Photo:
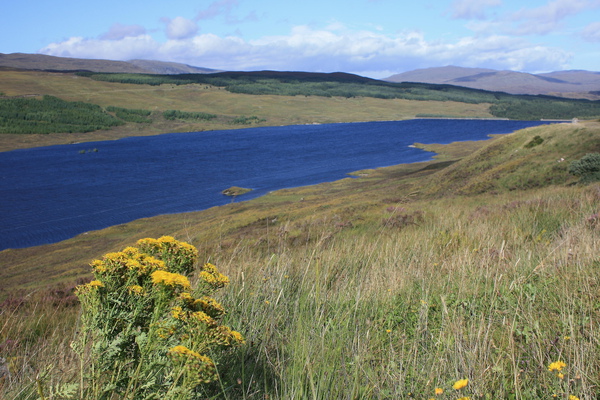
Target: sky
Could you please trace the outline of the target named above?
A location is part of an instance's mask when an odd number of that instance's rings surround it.
[[[171,0],[167,1],[137,0],[0,0],[0,53],[35,53],[66,57],[119,60],[144,59],[176,62],[206,68],[241,71],[264,70],[326,72],[346,72],[376,78],[385,78],[394,74],[418,69],[451,65],[535,73],[576,69],[600,71],[600,0],[303,0],[295,1],[273,0]]]

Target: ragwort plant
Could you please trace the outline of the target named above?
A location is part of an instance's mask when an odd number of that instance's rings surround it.
[[[241,344],[244,340],[241,334],[219,323],[226,310],[210,296],[229,282],[227,277],[219,273],[214,265],[206,264],[200,268],[193,288],[189,278],[199,255],[195,247],[166,236],[158,239],[140,239],[136,247],[128,247],[120,252],[110,253],[91,263],[95,280],[78,287],[77,292],[82,308],[81,331],[71,347],[80,355],[82,374],[79,392],[80,398],[107,399],[117,398],[140,399],[188,399],[200,395],[207,384],[218,379],[216,364],[212,357],[220,350]]]

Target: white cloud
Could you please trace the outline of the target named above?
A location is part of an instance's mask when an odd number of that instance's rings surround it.
[[[199,12],[196,17],[196,20],[204,20],[211,19],[217,16],[222,15],[229,16],[233,8],[238,6],[239,4],[238,0],[218,0],[212,2],[207,8]]]
[[[569,18],[596,8],[600,8],[600,0],[556,0],[550,1],[540,7],[530,8],[523,7],[517,11],[500,15],[490,19],[481,18],[478,12],[477,0],[457,0],[454,5],[455,15],[471,20],[465,26],[480,35],[503,34],[514,36],[543,35],[560,32]],[[485,0],[481,6],[487,5],[485,1],[493,2],[496,0]]]
[[[120,40],[85,39],[80,37],[73,37],[63,42],[57,43],[52,43],[38,52],[45,54],[66,57],[97,59],[124,60],[139,58],[150,58],[154,57],[156,49],[156,42],[148,35],[142,35],[134,37],[126,37]]]
[[[263,69],[326,72],[344,71],[380,78],[391,75],[390,71],[400,72],[412,69],[443,65],[455,65],[531,71],[562,69],[566,67],[571,55],[559,49],[533,45],[526,40],[498,35],[482,37],[466,37],[454,42],[428,41],[421,32],[413,31],[392,35],[368,31],[354,31],[334,32],[327,30],[316,30],[306,26],[296,26],[288,35],[270,36],[249,42],[237,36],[222,37],[212,34],[202,34],[183,40],[169,40],[161,44],[146,35],[125,38],[115,41],[73,38],[61,43],[54,43],[39,51],[45,54],[86,58],[101,58],[123,60],[141,58],[180,62],[197,66],[228,70],[258,70]]]
[[[595,22],[588,25],[581,31],[581,35],[586,41],[593,42],[600,42],[600,22]]]
[[[502,0],[455,0],[452,5],[452,18],[459,19],[486,19],[486,12],[488,8],[499,6],[502,4]]]
[[[162,18],[162,20],[166,25],[166,29],[165,31],[168,38],[177,40],[182,39],[190,38],[196,34],[198,30],[198,26],[194,21],[181,17],[177,17],[173,19]]]
[[[99,38],[103,40],[119,40],[123,39],[127,37],[133,37],[142,35],[146,33],[146,29],[139,25],[123,25],[119,23],[114,23],[111,27],[108,32],[102,34]]]
[[[571,16],[591,8],[598,7],[598,2],[594,2],[587,0],[554,0],[540,7],[528,9],[522,9],[510,15],[509,19],[519,23],[513,33],[521,35],[536,34],[547,34],[559,28],[563,20]]]

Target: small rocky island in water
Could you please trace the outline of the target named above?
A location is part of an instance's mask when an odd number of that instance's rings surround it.
[[[238,186],[233,186],[229,188],[222,191],[222,194],[229,196],[235,197],[236,196],[242,195],[251,191],[252,191],[252,189],[237,187]]]

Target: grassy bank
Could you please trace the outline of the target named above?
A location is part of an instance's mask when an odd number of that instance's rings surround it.
[[[567,163],[599,148],[600,126],[596,123],[532,128],[489,141],[451,145],[435,161],[359,172],[357,177],[310,187],[278,191],[258,199],[194,213],[145,219],[85,235],[54,245],[0,252],[1,282],[23,288],[3,303],[0,313],[0,344],[12,376],[4,380],[0,395],[10,398],[37,399],[40,386],[48,398],[57,398],[60,385],[77,382],[79,365],[69,345],[77,329],[72,324],[79,310],[68,290],[48,290],[48,285],[69,282],[89,276],[88,261],[131,244],[141,237],[171,234],[198,247],[201,262],[211,261],[232,280],[219,299],[230,310],[225,322],[244,334],[247,343],[220,364],[221,384],[214,388],[216,398],[407,399],[455,399],[463,397],[492,399],[597,398],[600,382],[600,297],[599,220],[600,185],[576,185],[576,178],[567,174]],[[549,371],[549,365],[559,360],[567,364],[561,372]],[[469,379],[468,385],[458,391],[451,387],[458,379]],[[442,152],[443,146],[428,147]]]
[[[246,125],[232,125],[227,119],[256,116],[260,121],[260,126],[273,126],[299,124],[394,120],[412,118],[424,112],[434,115],[450,115],[460,117],[491,117],[488,104],[470,104],[452,101],[418,101],[398,99],[381,99],[366,97],[345,98],[339,97],[258,95],[231,93],[221,88],[206,84],[172,85],[167,84],[156,86],[97,81],[70,73],[54,73],[35,71],[1,71],[0,92],[9,97],[52,95],[68,101],[80,101],[105,107],[117,107],[146,110],[159,114],[168,110],[178,110],[186,112],[215,114],[223,117],[208,121],[171,121],[155,117],[152,124],[128,124],[111,129],[85,133],[41,135],[24,135],[0,134],[0,151],[40,146],[102,140],[110,140],[124,137],[150,135],[171,132],[194,131],[242,128]]]

